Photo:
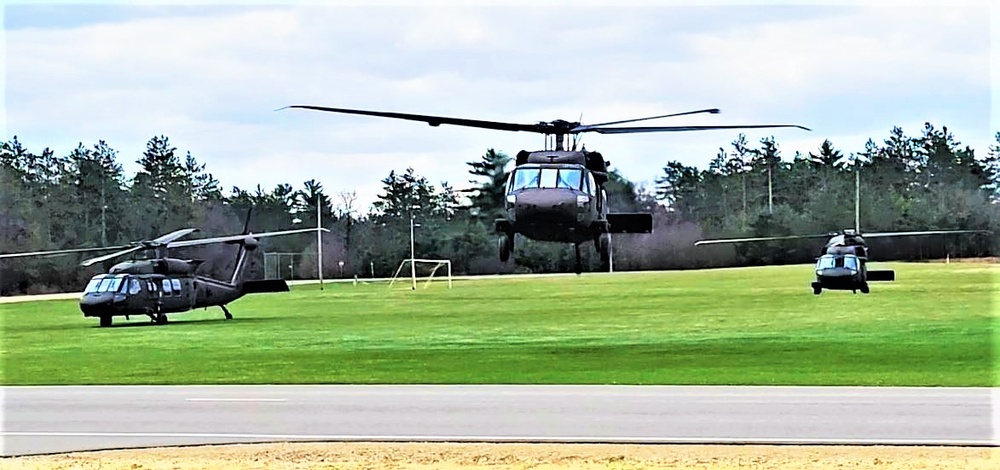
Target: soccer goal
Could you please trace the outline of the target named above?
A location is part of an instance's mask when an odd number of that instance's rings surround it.
[[[434,279],[435,274],[443,267],[446,267],[448,287],[452,289],[452,272],[450,260],[414,259],[404,259],[390,281],[389,287],[391,288],[403,270],[408,264],[411,268],[410,273],[412,289],[416,289],[417,281],[418,276],[421,278],[426,277],[424,284],[425,290]]]

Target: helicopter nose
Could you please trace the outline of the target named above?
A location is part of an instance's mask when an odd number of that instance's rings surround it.
[[[527,219],[542,219],[551,220],[570,219],[575,220],[578,207],[577,194],[569,190],[560,190],[548,189],[541,190],[524,191],[518,194],[514,205],[516,218],[520,220]]]
[[[84,295],[80,300],[80,309],[87,315],[96,315],[110,310],[115,302],[119,300],[115,293],[105,292],[103,293],[89,293]]]

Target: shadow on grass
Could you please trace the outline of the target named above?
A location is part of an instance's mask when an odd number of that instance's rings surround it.
[[[114,323],[109,327],[102,327],[97,324],[90,327],[95,329],[112,328],[156,327],[165,328],[181,328],[200,325],[222,323],[264,323],[278,320],[278,317],[263,317],[243,318],[235,317],[230,320],[221,317],[219,318],[185,319],[183,320],[170,320],[165,324],[159,325],[149,321],[144,322],[130,321],[126,323]]]

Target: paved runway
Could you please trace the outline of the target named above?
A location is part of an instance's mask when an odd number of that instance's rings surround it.
[[[95,449],[209,443],[318,440],[366,441],[616,442],[621,443],[800,443],[998,445],[992,424],[999,417],[991,402],[1000,396],[1000,389],[972,388],[570,386],[346,386],[113,386],[3,387],[3,456]]]

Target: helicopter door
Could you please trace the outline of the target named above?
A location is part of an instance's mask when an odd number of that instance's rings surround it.
[[[153,280],[147,279],[146,281],[145,279],[146,287],[147,298],[151,300],[155,300],[159,298],[159,291],[157,283]]]

